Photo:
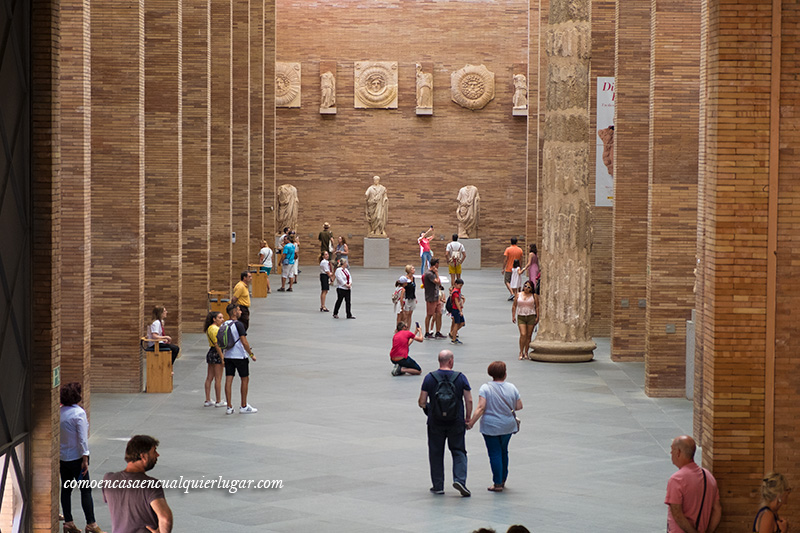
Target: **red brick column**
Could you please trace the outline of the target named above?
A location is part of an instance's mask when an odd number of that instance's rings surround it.
[[[210,186],[210,58],[209,43],[210,21],[210,0],[182,0],[182,40],[182,150],[182,255],[182,332],[200,332],[207,309],[207,292],[209,288]]]
[[[32,245],[32,291],[30,297],[33,322],[31,349],[32,372],[31,447],[26,453],[30,453],[32,469],[32,492],[30,496],[33,532],[56,532],[59,526],[57,518],[59,491],[59,476],[57,459],[59,451],[59,390],[52,385],[53,370],[61,365],[61,226],[60,93],[59,89],[60,65],[60,6],[58,1],[42,1],[33,4],[31,14],[32,88],[31,131],[32,143],[31,188],[33,211]]]
[[[650,136],[649,205],[647,249],[647,329],[645,371],[645,390],[648,396],[685,397],[685,358],[686,320],[690,319],[694,303],[693,285],[697,234],[697,197],[700,66],[700,5],[692,0],[665,0],[651,11],[652,31],[650,86]]]
[[[246,269],[250,258],[254,252],[251,248],[250,235],[250,61],[250,0],[237,0],[232,2],[233,18],[232,44],[233,56],[232,89],[232,117],[233,122],[232,135],[232,227],[237,236],[236,241],[232,246],[232,283],[238,282],[240,272]]]
[[[63,300],[68,303],[70,311],[62,315],[61,360],[61,379],[63,383],[77,381],[82,384],[83,406],[89,413],[91,393],[90,367],[91,309],[90,273],[91,241],[91,85],[90,42],[90,0],[62,0],[61,5],[61,42],[62,52],[60,61],[61,111],[61,173],[62,223],[61,246],[65,253],[60,256],[62,269],[61,292]]]
[[[249,262],[258,264],[258,250],[260,250],[260,239],[268,237],[264,232],[264,131],[265,122],[264,109],[264,93],[265,85],[264,80],[265,42],[265,0],[250,0],[250,134],[249,138],[250,142],[250,214],[249,218],[250,226],[248,244]]]
[[[181,0],[145,0],[145,262],[145,313],[150,312],[155,305],[164,305],[169,310],[165,329],[174,344],[180,345],[180,331],[182,303],[182,234],[181,198],[182,186],[181,46],[182,30],[181,26],[182,8]]]
[[[613,361],[643,360],[645,349],[645,307],[640,307],[640,301],[646,306],[647,216],[648,174],[650,12],[650,3],[637,0],[617,0],[616,53],[616,107],[614,153],[614,198],[612,269],[612,295],[611,352]]]
[[[276,11],[275,0],[264,0],[264,79],[263,84],[264,106],[263,112],[264,122],[263,150],[264,166],[264,226],[264,238],[270,242],[270,247],[274,246],[275,224],[275,194],[277,189],[275,170],[275,131],[276,123],[274,91],[276,46]]]
[[[134,3],[100,2],[93,4],[91,17],[92,49],[92,183],[91,191],[92,251],[92,377],[95,391],[137,392],[142,390],[143,378],[139,341],[144,332],[144,24],[143,0]]]

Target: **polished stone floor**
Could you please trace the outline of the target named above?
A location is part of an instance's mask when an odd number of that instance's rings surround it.
[[[161,440],[159,462],[150,474],[161,479],[251,479],[282,480],[282,489],[225,491],[216,489],[167,490],[167,499],[175,515],[175,532],[469,532],[484,526],[502,532],[518,522],[537,532],[664,532],[667,512],[663,502],[667,478],[674,470],[668,452],[672,437],[691,431],[692,405],[685,399],[650,399],[643,394],[643,363],[611,363],[608,339],[596,339],[598,347],[593,361],[576,365],[517,361],[517,334],[498,269],[465,272],[466,325],[461,334],[464,345],[452,347],[446,340],[415,343],[410,352],[426,372],[435,369],[438,350],[454,347],[456,369],[465,372],[475,390],[489,379],[485,368],[494,359],[508,362],[508,380],[518,386],[524,404],[522,430],[510,442],[510,472],[505,493],[487,493],[491,478],[485,446],[477,428],[467,433],[470,498],[463,498],[451,487],[450,458],[446,457],[446,495],[432,496],[427,462],[425,418],[416,404],[422,377],[392,377],[388,354],[395,321],[390,298],[399,270],[354,270],[353,311],[357,320],[333,320],[330,313],[319,313],[319,285],[315,267],[308,265],[293,293],[274,292],[280,280],[272,275],[273,292],[268,299],[254,300],[249,339],[259,360],[251,365],[250,403],[260,411],[253,415],[226,415],[224,408],[203,408],[206,342],[201,334],[184,335],[181,358],[176,362],[173,394],[93,394],[91,418],[91,476],[124,468],[124,444],[133,434],[149,434]],[[110,530],[108,509],[97,490],[94,494],[98,522]],[[423,322],[424,304],[413,317]],[[239,400],[237,377],[234,399]]]

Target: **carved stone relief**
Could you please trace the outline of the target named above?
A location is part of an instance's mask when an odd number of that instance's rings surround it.
[[[431,109],[433,106],[433,76],[431,73],[423,71],[423,67],[420,63],[416,63],[416,107],[419,109]]]
[[[484,65],[476,66],[469,64],[457,71],[454,71],[451,75],[451,97],[454,102],[466,108],[474,110],[481,109],[487,105],[495,96],[495,77],[494,73],[489,71]]]
[[[290,184],[284,184],[278,187],[277,193],[278,207],[276,220],[277,224],[277,228],[282,228],[287,227],[293,230],[297,230],[297,225],[299,205],[299,201],[296,187]]]
[[[354,76],[355,108],[373,108],[396,109],[398,105],[397,95],[398,91],[398,62],[375,62],[365,61],[355,63]]]
[[[276,62],[275,67],[275,99],[276,107],[297,108],[301,107],[301,67],[300,63]]]
[[[334,74],[330,71],[326,71],[321,74],[321,100],[320,109],[328,109],[336,107],[336,80]]]
[[[480,196],[478,190],[475,186],[470,185],[462,187],[459,191],[457,198],[458,205],[456,212],[458,223],[458,234],[459,238],[477,238],[480,207]]]
[[[513,77],[513,82],[515,91],[512,100],[514,109],[527,109],[528,105],[528,100],[527,95],[528,93],[526,76],[522,74],[515,74]]]

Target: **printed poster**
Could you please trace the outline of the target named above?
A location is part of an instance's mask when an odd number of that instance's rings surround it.
[[[613,175],[613,148],[615,101],[615,77],[597,77],[597,104],[596,119],[597,129],[595,137],[596,143],[596,177],[595,206],[613,206],[614,188]]]

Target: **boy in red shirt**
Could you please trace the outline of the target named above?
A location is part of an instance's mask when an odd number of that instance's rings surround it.
[[[413,359],[408,356],[410,346],[414,341],[423,342],[423,338],[419,324],[417,323],[415,333],[410,332],[407,325],[403,322],[399,320],[392,342],[392,347],[390,353],[390,358],[394,366],[392,372],[392,376],[398,376],[402,374],[417,375],[421,375],[421,368]]]
[[[451,293],[450,297],[452,309],[451,313],[452,323],[449,336],[451,340],[451,344],[463,344],[458,338],[458,332],[465,324],[465,320],[463,314],[464,298],[461,293],[464,282],[461,278],[457,278],[454,283],[454,287]]]

